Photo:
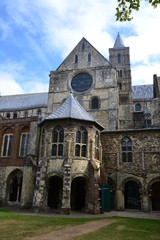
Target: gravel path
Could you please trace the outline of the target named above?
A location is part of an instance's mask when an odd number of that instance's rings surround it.
[[[66,227],[60,230],[56,230],[49,233],[34,237],[29,238],[25,238],[25,240],[71,240],[75,238],[76,237],[92,232],[97,230],[101,228],[109,225],[114,222],[115,222],[115,220],[107,219],[108,220],[104,220],[92,221],[84,224],[71,227]]]

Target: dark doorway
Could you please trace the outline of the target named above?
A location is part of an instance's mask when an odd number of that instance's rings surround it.
[[[22,172],[20,171],[15,171],[11,173],[8,179],[8,190],[9,188],[8,196],[8,200],[12,202],[20,202],[21,198],[22,184]]]
[[[152,184],[151,191],[152,189],[151,194],[152,206],[152,210],[155,211],[160,211],[160,182],[155,182]]]
[[[139,187],[137,183],[133,181],[130,181],[126,183],[125,186],[124,199],[125,197],[125,208],[128,209],[135,209],[140,210],[141,208],[140,196],[139,191]]]
[[[110,189],[110,210],[114,210],[115,208],[115,203],[114,200],[115,202],[114,198],[115,200],[114,194],[115,196],[115,192],[114,187],[112,182],[108,177],[108,185]]]
[[[56,176],[49,179],[48,199],[48,206],[53,209],[57,209],[61,207],[62,201],[62,189],[63,183],[61,178]]]
[[[85,179],[82,177],[78,177],[76,178],[72,181],[71,190],[71,209],[74,210],[81,210],[85,208]]]

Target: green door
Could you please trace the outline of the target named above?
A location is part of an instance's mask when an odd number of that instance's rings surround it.
[[[102,213],[105,212],[111,211],[110,210],[110,187],[105,185],[101,185],[101,205]]]

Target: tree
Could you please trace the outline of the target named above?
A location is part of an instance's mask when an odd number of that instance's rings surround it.
[[[132,15],[132,11],[134,10],[138,11],[140,7],[140,0],[116,0],[118,1],[118,5],[116,9],[116,15],[117,19],[115,20],[120,21],[131,21],[133,19]],[[160,0],[144,0],[149,2],[153,8],[155,8],[160,4]]]

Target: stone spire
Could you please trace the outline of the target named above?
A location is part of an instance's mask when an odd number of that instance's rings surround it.
[[[117,48],[115,49],[121,48],[125,48],[125,46],[119,33],[118,31],[118,34],[113,48]]]

